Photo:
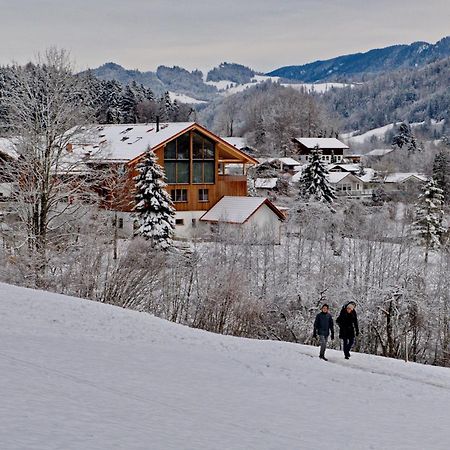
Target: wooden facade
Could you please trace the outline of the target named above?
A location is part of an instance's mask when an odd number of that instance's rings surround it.
[[[173,141],[189,133],[189,159],[184,154],[184,159],[180,161],[184,164],[189,163],[189,178],[186,182],[178,183],[168,181],[167,190],[172,197],[176,211],[207,211],[224,196],[247,196],[247,179],[246,172],[249,165],[257,164],[257,161],[199,125],[194,123],[192,126],[169,139],[153,149],[160,165],[166,172],[165,163],[168,145]],[[194,182],[194,164],[198,161],[194,159],[194,148],[193,144],[194,134],[204,138],[214,145],[214,158],[207,161],[214,164],[214,178],[209,182]],[[145,155],[142,154],[127,163],[127,179],[121,188],[122,194],[116,197],[121,200],[112,201],[110,208],[126,212],[132,211],[134,206],[134,178],[137,174],[137,165]],[[230,165],[234,170],[239,169],[239,173],[230,173]]]

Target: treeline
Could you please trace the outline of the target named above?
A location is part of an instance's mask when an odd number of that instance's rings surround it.
[[[83,104],[91,109],[91,121],[102,124],[129,123],[141,123],[154,122],[158,116],[161,121],[180,122],[192,120],[193,109],[188,105],[172,101],[168,91],[157,97],[152,90],[135,82],[125,85],[113,80],[99,80],[89,72],[77,75],[73,74],[69,76],[80,79],[84,87],[83,92]],[[0,123],[4,122],[7,114],[7,96],[14,79],[14,67],[0,67]],[[33,72],[35,68],[31,63],[26,66],[28,71]]]
[[[328,117],[324,108],[319,103],[316,96],[304,90],[295,89],[268,81],[247,89],[242,92],[226,97],[211,104],[199,114],[200,119],[220,135],[229,136],[241,136],[245,137],[249,145],[254,147],[264,155],[286,155],[292,153],[292,138],[300,136],[321,137],[334,136],[337,131],[333,121]]]
[[[443,134],[448,134],[449,125],[448,125],[450,106],[450,58],[416,69],[406,69],[376,77],[360,85],[342,88],[332,88],[321,97],[323,107],[331,114],[336,116],[340,121],[343,130],[360,130],[361,132],[395,122],[426,122],[432,119],[439,121],[445,119],[446,125],[439,130]]]

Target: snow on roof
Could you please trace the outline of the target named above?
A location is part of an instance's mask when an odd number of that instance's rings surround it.
[[[331,164],[329,165],[328,166],[328,170],[331,170],[335,168],[339,168],[343,170],[341,171],[348,172],[358,172],[361,170],[361,166],[357,164]]]
[[[348,176],[355,176],[348,172],[330,172],[327,176],[328,181],[332,184],[335,184],[341,181]]]
[[[225,196],[200,218],[201,221],[214,222],[223,222],[240,224],[245,223],[252,214],[264,204],[267,204],[279,217],[283,217],[283,214],[272,204],[265,197],[247,197]]]
[[[272,189],[276,187],[277,182],[278,178],[257,178],[255,181],[255,188],[260,189]]]
[[[275,158],[279,161],[284,165],[291,166],[296,166],[301,165],[301,163],[294,159],[289,157],[284,157],[280,158]]]
[[[386,148],[384,149],[376,149],[372,150],[365,155],[366,156],[383,156],[388,154],[395,150],[391,148]]]
[[[8,138],[0,138],[0,153],[2,153],[13,159],[17,159],[19,156],[16,150],[15,145],[13,140]]]
[[[362,175],[358,175],[358,179],[359,177],[365,183],[373,181],[376,177],[376,173],[374,169],[370,168],[364,168],[364,174]]]
[[[243,149],[248,146],[246,143],[245,139],[241,137],[222,137],[220,138],[229,144],[232,145],[238,149]]]
[[[348,149],[349,147],[345,144],[335,138],[304,138],[300,137],[294,139],[311,150],[317,146],[321,149]]]
[[[129,161],[144,153],[149,148],[155,148],[172,137],[182,132],[191,126],[196,122],[181,122],[177,123],[161,123],[159,132],[156,131],[156,124],[152,123],[148,124],[129,124],[97,125],[87,129],[85,134],[76,137],[76,142],[74,142],[74,153],[78,153],[94,155],[96,159],[105,159],[123,161]]]
[[[401,183],[406,181],[411,178],[415,178],[419,180],[420,181],[426,182],[428,178],[424,175],[416,172],[409,173],[395,172],[397,173],[392,173],[387,175],[384,180],[385,183]]]

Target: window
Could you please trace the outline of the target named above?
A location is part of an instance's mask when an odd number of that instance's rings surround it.
[[[172,189],[171,192],[171,197],[173,202],[187,202],[187,189]]]
[[[190,163],[189,159],[190,155],[190,137],[188,132],[178,138],[166,144],[164,154],[164,166],[166,175],[167,183],[171,184],[180,183],[190,183]]]
[[[119,218],[118,221],[118,227],[119,229],[123,229],[124,225],[124,221],[123,218]]]
[[[338,191],[351,191],[352,189],[352,188],[351,184],[340,184],[342,185],[338,185],[337,188]]]
[[[199,189],[198,194],[198,200],[201,202],[205,202],[209,201],[209,190],[207,189]]]
[[[356,185],[356,190],[360,190],[360,185],[358,182]]]
[[[214,142],[196,133],[193,133],[193,180],[192,178],[193,183],[214,183],[215,179],[215,146]]]
[[[184,225],[184,219],[175,219],[175,225],[180,226]]]

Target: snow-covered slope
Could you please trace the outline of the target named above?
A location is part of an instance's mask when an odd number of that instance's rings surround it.
[[[357,354],[346,362],[339,352],[328,351],[329,363],[319,361],[316,348],[279,342],[257,341],[215,335],[169,323],[144,314],[87,301],[0,284],[0,440],[2,449],[65,449],[127,449],[351,449],[447,449],[450,439],[450,370]]]

